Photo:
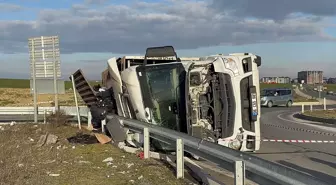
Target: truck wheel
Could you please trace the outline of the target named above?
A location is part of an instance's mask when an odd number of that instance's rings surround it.
[[[273,102],[271,101],[270,100],[267,104],[267,105],[270,109],[273,105]]]

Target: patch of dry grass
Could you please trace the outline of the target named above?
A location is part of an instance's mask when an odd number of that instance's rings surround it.
[[[307,98],[300,96],[296,93],[293,91],[293,94],[294,102],[318,102],[318,100],[316,99],[311,98]]]
[[[304,112],[305,115],[316,117],[322,118],[335,119],[336,119],[336,110],[316,110],[311,112],[309,111]]]
[[[87,131],[80,131],[76,128],[60,124],[55,126],[54,124],[43,125],[23,124],[22,125],[6,126],[1,126],[5,129],[0,132],[0,185],[22,184],[47,185],[72,184],[85,184],[89,185],[108,184],[112,184],[116,185],[120,184],[160,184],[175,185],[186,184],[186,182],[175,178],[174,174],[169,168],[159,161],[153,160],[141,160],[135,155],[124,152],[110,144],[103,145],[92,141],[91,144],[75,143],[71,143],[66,139],[72,136],[80,136],[94,137]],[[41,136],[47,133],[59,136],[59,140],[56,144],[46,145],[37,148],[37,142]],[[101,162],[111,156],[114,160],[110,163]],[[49,176],[52,174],[59,174],[59,176]]]
[[[30,92],[30,89],[12,88],[1,88],[0,91],[1,96],[0,97],[0,106],[32,106],[33,104],[33,96]],[[74,97],[73,92],[72,90],[68,90],[63,94],[58,95],[59,103],[60,106],[71,106],[75,105]],[[41,94],[37,96],[38,105],[43,107],[44,106],[54,106],[54,95],[52,94]],[[77,97],[79,105],[84,105],[84,103],[79,95],[77,93]]]

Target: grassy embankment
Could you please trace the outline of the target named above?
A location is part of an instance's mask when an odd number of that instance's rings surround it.
[[[51,185],[68,184],[98,185],[109,184],[121,185],[126,184],[154,184],[177,185],[187,184],[191,183],[181,180],[177,180],[172,169],[168,166],[157,160],[152,159],[142,160],[134,154],[129,154],[110,144],[103,145],[97,142],[96,138],[88,131],[84,130],[80,131],[76,127],[58,123],[58,124],[37,125],[29,124],[23,124],[11,126],[0,126],[0,165],[0,185],[15,184],[31,184],[38,185],[47,184]],[[58,137],[57,143],[49,142],[43,145],[39,145],[41,137],[47,133],[54,135]],[[108,158],[112,158],[107,162],[103,161]]]
[[[316,117],[323,118],[332,119],[336,119],[336,110],[325,110],[327,111],[321,110],[316,110],[311,112],[309,111],[304,112],[305,115]]]
[[[261,83],[260,85],[260,89],[271,88],[287,88],[294,89],[293,84],[269,84]],[[309,99],[302,97],[298,95],[293,91],[294,102],[317,102],[317,100],[315,99]]]
[[[30,81],[26,79],[0,79],[0,106],[31,106],[33,103],[33,97],[30,91]],[[65,81],[65,90],[66,90],[65,94],[59,94],[59,106],[73,105],[75,104],[71,81]],[[39,104],[39,106],[53,106],[54,96],[53,94],[41,94],[37,96]],[[77,94],[79,105],[85,105],[81,99]],[[98,83],[94,81],[89,83],[93,85]]]

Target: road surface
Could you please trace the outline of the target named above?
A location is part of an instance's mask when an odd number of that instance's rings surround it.
[[[308,174],[314,176],[331,184],[336,184],[336,143],[332,144],[328,143],[289,143],[267,142],[262,142],[260,150],[253,154],[264,159],[275,162]],[[306,122],[295,119],[291,116],[294,112],[299,112],[301,107],[283,108],[276,108],[268,108],[262,109],[261,124],[261,132],[262,138],[271,139],[304,140],[336,140],[336,126],[330,126],[322,129],[312,126]],[[330,136],[329,133],[334,134]]]
[[[304,90],[302,90],[302,92],[310,96],[312,96],[318,98],[319,98],[319,94],[316,90],[315,92],[312,87],[304,86]],[[326,92],[321,92],[321,98],[325,98],[324,97],[328,100],[332,100],[336,101],[336,96],[334,95],[327,95]]]

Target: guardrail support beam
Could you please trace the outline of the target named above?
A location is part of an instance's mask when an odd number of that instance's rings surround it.
[[[149,144],[150,146],[149,139],[149,130],[148,128],[144,128],[143,132],[144,134],[144,148],[143,146],[144,154],[144,159],[148,159],[149,157],[149,150],[150,152]]]
[[[235,161],[235,165],[234,180],[234,185],[245,185],[245,165],[243,161]]]
[[[181,139],[177,139],[176,142],[176,173],[177,179],[182,178],[184,178],[184,149],[183,140]]]
[[[302,104],[302,113],[304,113],[304,104]]]
[[[324,110],[326,110],[326,98],[324,96]]]
[[[44,108],[44,124],[46,124],[46,110]]]
[[[89,110],[87,114],[87,120],[88,118],[87,123],[88,124],[87,127],[90,128],[91,128],[91,122],[92,116],[90,110]]]
[[[105,128],[106,124],[106,119],[105,119],[103,120],[102,121],[102,133],[106,134]]]
[[[313,109],[313,105],[310,105],[310,110],[312,113]]]

